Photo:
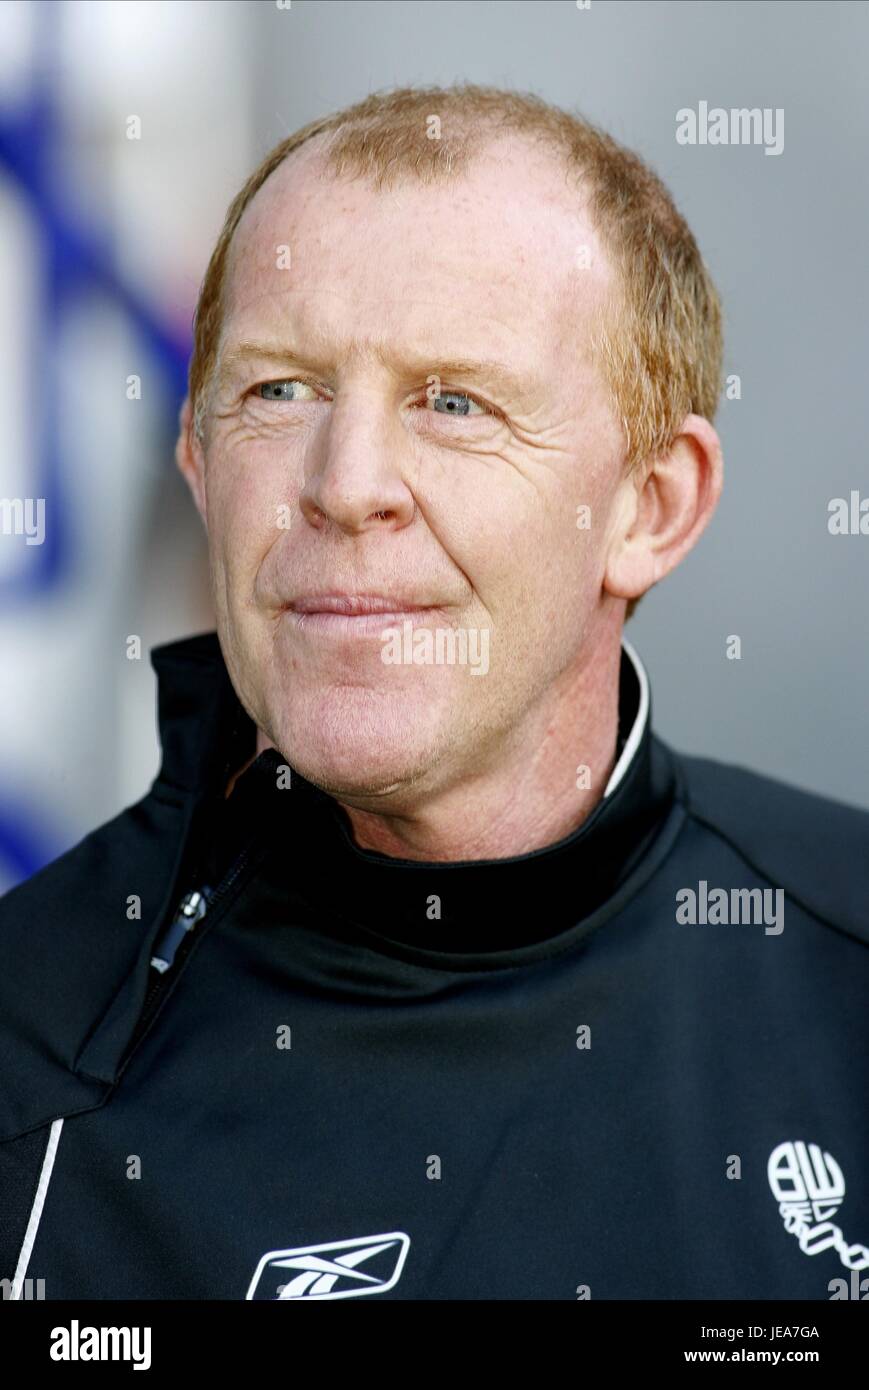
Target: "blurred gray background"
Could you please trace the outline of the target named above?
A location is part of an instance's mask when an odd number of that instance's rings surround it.
[[[869,535],[830,535],[830,499],[869,494],[865,443],[869,197],[865,159],[869,112],[869,5],[848,0],[798,4],[742,0],[594,0],[586,11],[569,0],[523,3],[296,0],[285,10],[270,1],[46,3],[0,7],[0,414],[6,446],[0,459],[0,496],[51,496],[63,541],[44,556],[0,536],[3,678],[0,700],[0,885],[18,880],[143,793],[158,767],[150,646],[211,627],[201,523],[174,472],[172,453],[196,292],[230,199],[265,152],[297,126],[383,87],[469,80],[530,90],[588,117],[641,154],[664,179],[694,231],[725,303],[725,374],[740,377],[741,400],[722,400],[716,421],[725,455],[725,491],[719,510],[697,549],[645,599],[625,631],[650,670],[656,731],[680,749],[734,762],[869,808]],[[679,145],[676,111],[711,107],[784,109],[784,149],[773,157],[757,145]],[[85,270],[68,296],[69,237],[85,237]],[[129,372],[140,372],[146,389],[133,410],[119,385]],[[128,663],[123,643],[134,632],[142,637],[145,659]],[[142,117],[142,139],[125,138],[130,112]],[[742,638],[742,660],[725,659],[729,635]],[[50,93],[49,118],[33,92]]]

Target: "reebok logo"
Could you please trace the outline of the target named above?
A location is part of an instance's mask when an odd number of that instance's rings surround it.
[[[398,1282],[410,1246],[410,1238],[401,1231],[368,1237],[268,1252],[261,1257],[246,1295],[246,1299],[276,1301],[309,1299],[338,1299],[385,1292]]]

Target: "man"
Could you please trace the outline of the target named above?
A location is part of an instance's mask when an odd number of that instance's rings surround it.
[[[690,231],[655,175],[603,133],[533,97],[467,86],[380,95],[303,130],[270,154],[232,204],[202,288],[176,458],[207,528],[218,631],[155,650],[163,765],[148,795],[6,898],[2,910],[5,1089],[0,1123],[4,1255],[15,1296],[41,1278],[48,1298],[343,1299],[810,1298],[846,1297],[869,1263],[866,1083],[867,814],[733,767],[679,755],[652,733],[648,675],[621,629],[642,594],[683,560],[710,520],[722,489],[721,449],[713,425],[722,368],[719,300]]]

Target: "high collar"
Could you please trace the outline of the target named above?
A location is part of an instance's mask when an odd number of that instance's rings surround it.
[[[611,896],[638,863],[671,806],[675,782],[669,751],[652,734],[650,681],[632,645],[623,638],[619,690],[619,724],[615,763],[603,795],[580,826],[557,842],[526,854],[491,860],[436,862],[406,860],[358,847],[347,810],[292,769],[292,792],[276,791],[278,769],[286,761],[276,749],[265,750],[241,773],[228,800],[223,793],[230,772],[254,755],[256,732],[229,680],[216,632],[155,649],[151,656],[160,684],[159,701],[163,762],[159,779],[208,799],[214,812],[205,864],[209,881],[220,875],[252,826],[279,831],[263,872],[293,884],[294,891],[307,882],[310,900],[338,920],[348,920],[377,937],[429,950],[455,952],[505,951],[544,939],[594,911]]]
[[[158,726],[162,755],[158,782],[201,798],[222,795],[231,772],[255,750],[256,732],[231,683],[216,631],[154,647],[150,659],[158,681]]]

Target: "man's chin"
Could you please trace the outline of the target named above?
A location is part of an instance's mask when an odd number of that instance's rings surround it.
[[[309,781],[334,796],[365,801],[369,796],[375,800],[419,781],[438,762],[438,749],[450,745],[443,732],[429,726],[433,711],[417,707],[415,702],[372,699],[371,691],[361,691],[341,693],[341,698],[302,704],[283,711],[273,725],[275,732],[272,741],[280,748],[290,765]]]
[[[417,752],[372,757],[370,748],[360,747],[355,754],[349,749],[336,750],[310,746],[295,757],[287,756],[290,763],[307,780],[333,797],[359,807],[374,810],[385,807],[386,799],[417,783],[428,768],[427,760]]]

